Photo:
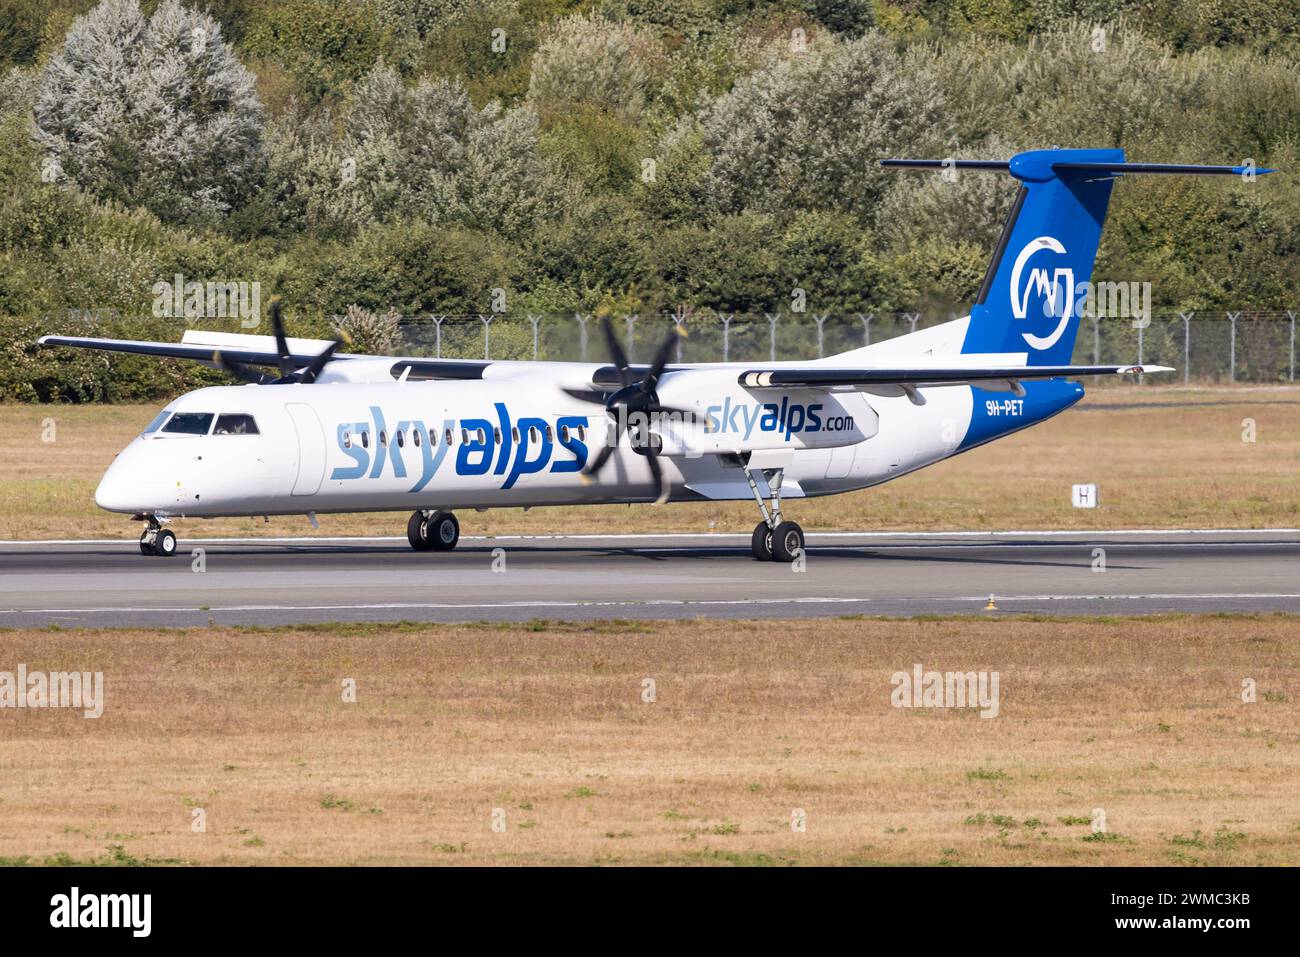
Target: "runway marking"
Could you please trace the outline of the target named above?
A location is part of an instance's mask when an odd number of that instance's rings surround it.
[[[302,611],[445,610],[543,608],[776,605],[821,604],[872,604],[883,603],[988,602],[988,594],[976,596],[887,597],[883,598],[851,597],[824,597],[729,599],[649,599],[637,601],[610,600],[483,603],[382,603],[313,605],[247,605],[215,606],[205,609],[185,607],[103,607],[79,608],[0,609],[0,614],[10,615],[25,614],[152,613],[193,613]],[[1188,600],[1300,599],[1300,593],[1152,593],[1115,595],[996,595],[996,600],[1002,602]]]
[[[1235,528],[1179,529],[1144,528],[1146,529],[1068,530],[890,531],[819,531],[806,533],[808,538],[898,538],[917,539],[1027,537],[1055,536],[1080,538],[1125,535],[1171,535],[1182,536],[1235,534],[1240,535],[1289,534],[1300,535],[1300,528]],[[748,541],[751,533],[681,532],[677,533],[614,533],[482,535],[460,537],[464,541],[533,541],[642,540],[682,538],[707,539],[735,538]],[[281,536],[277,537],[246,537],[186,538],[185,542],[213,544],[251,544],[352,543],[407,542],[406,536],[339,536],[333,537]],[[99,539],[0,540],[0,546],[51,545],[134,545],[134,538]]]

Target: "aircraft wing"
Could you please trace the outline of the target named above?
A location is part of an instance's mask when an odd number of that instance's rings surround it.
[[[231,360],[250,365],[276,366],[279,360],[276,352],[245,348],[179,343],[167,343],[147,341],[47,335],[37,340],[39,345],[49,347],[68,347],[170,358],[186,359],[212,363],[214,353],[219,352]],[[311,361],[320,350],[298,354],[294,350],[290,353],[293,358],[304,364]],[[333,358],[340,359],[353,358],[343,354],[336,354]]]
[[[749,369],[739,373],[738,383],[749,388],[778,388],[801,387],[817,388],[882,386],[887,385],[912,386],[972,384],[982,381],[1005,381],[1105,375],[1122,375],[1175,371],[1169,367],[1150,365],[1006,366],[936,368],[832,368],[811,365],[803,367],[779,367],[767,369]]]
[[[238,335],[206,332],[196,335],[188,331],[183,342],[177,343],[50,335],[40,337],[38,344],[45,347],[67,347],[169,358],[184,359],[214,364],[216,352],[228,362],[240,365],[276,367],[280,362],[271,337]],[[395,380],[405,373],[410,380],[481,378],[483,369],[492,363],[486,361],[373,356],[335,352],[333,360],[375,360],[391,364],[390,373]],[[327,340],[288,338],[289,357],[295,365],[307,365],[331,343]]]

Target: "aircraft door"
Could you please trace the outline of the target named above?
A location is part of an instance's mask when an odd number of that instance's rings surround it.
[[[312,407],[304,403],[288,403],[285,407],[294,425],[297,441],[298,456],[295,481],[292,490],[294,496],[314,495],[318,492],[323,480],[326,462],[326,449],[324,433],[319,417]]]

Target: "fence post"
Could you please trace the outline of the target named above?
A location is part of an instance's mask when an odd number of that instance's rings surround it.
[[[1138,328],[1138,345],[1137,364],[1141,366],[1144,362],[1144,332],[1145,326],[1139,323]]]
[[[818,315],[814,314],[812,317],[817,326],[817,336],[818,358],[824,357],[824,323],[830,314],[824,314]]]
[[[446,317],[445,315],[441,315],[432,317],[435,324],[436,357],[441,358],[441,326]]]
[[[770,361],[776,361],[776,330],[780,315],[780,313],[770,314],[765,312],[764,314],[769,323],[770,329]]]
[[[1092,319],[1094,327],[1094,365],[1100,365],[1100,341],[1099,330],[1100,316],[1094,315]]]
[[[533,334],[533,359],[537,360],[539,356],[539,324],[542,317],[529,314],[527,317],[532,326]]]
[[[1188,313],[1179,313],[1184,323],[1184,385],[1189,385],[1190,369],[1190,320],[1195,315],[1195,311]]]
[[[684,324],[687,318],[685,314],[678,312],[672,318],[678,334],[675,338],[675,362],[680,364],[682,361],[682,342],[685,335],[685,331]]]
[[[1236,313],[1228,312],[1227,315],[1230,321],[1231,332],[1230,345],[1230,381],[1235,382],[1236,329],[1237,319],[1240,315],[1240,310]]]
[[[731,322],[734,318],[734,314],[720,314],[719,317],[723,327],[723,362],[729,361],[729,329]]]
[[[580,330],[580,361],[586,362],[588,353],[588,338],[587,323],[591,317],[575,312],[574,317],[579,324]]]
[[[864,333],[864,339],[863,343],[864,347],[871,345],[870,330],[870,325],[873,315],[869,314],[864,315],[859,312],[858,316],[863,325]]]
[[[483,324],[484,328],[484,360],[490,360],[490,325],[492,321],[492,317],[479,314],[478,317]]]
[[[910,328],[910,332],[913,333],[916,331],[916,326],[921,314],[919,312],[914,314],[904,313],[904,318],[909,321]]]
[[[628,357],[629,362],[633,361],[635,347],[634,328],[635,324],[639,317],[638,313],[625,316],[625,320],[627,329],[625,349]]]
[[[1295,382],[1295,377],[1296,349],[1295,345],[1296,335],[1296,312],[1288,309],[1287,313],[1290,320],[1290,352],[1289,381]]]

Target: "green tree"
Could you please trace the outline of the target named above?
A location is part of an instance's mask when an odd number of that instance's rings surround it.
[[[219,25],[210,17],[165,0],[147,21],[135,0],[107,0],[75,22],[64,45],[46,66],[35,106],[36,136],[45,154],[47,178],[65,180],[98,197],[146,207],[165,220],[174,222],[217,216],[240,204],[255,185],[261,168],[262,108],[254,90],[254,79],[224,43]]]

